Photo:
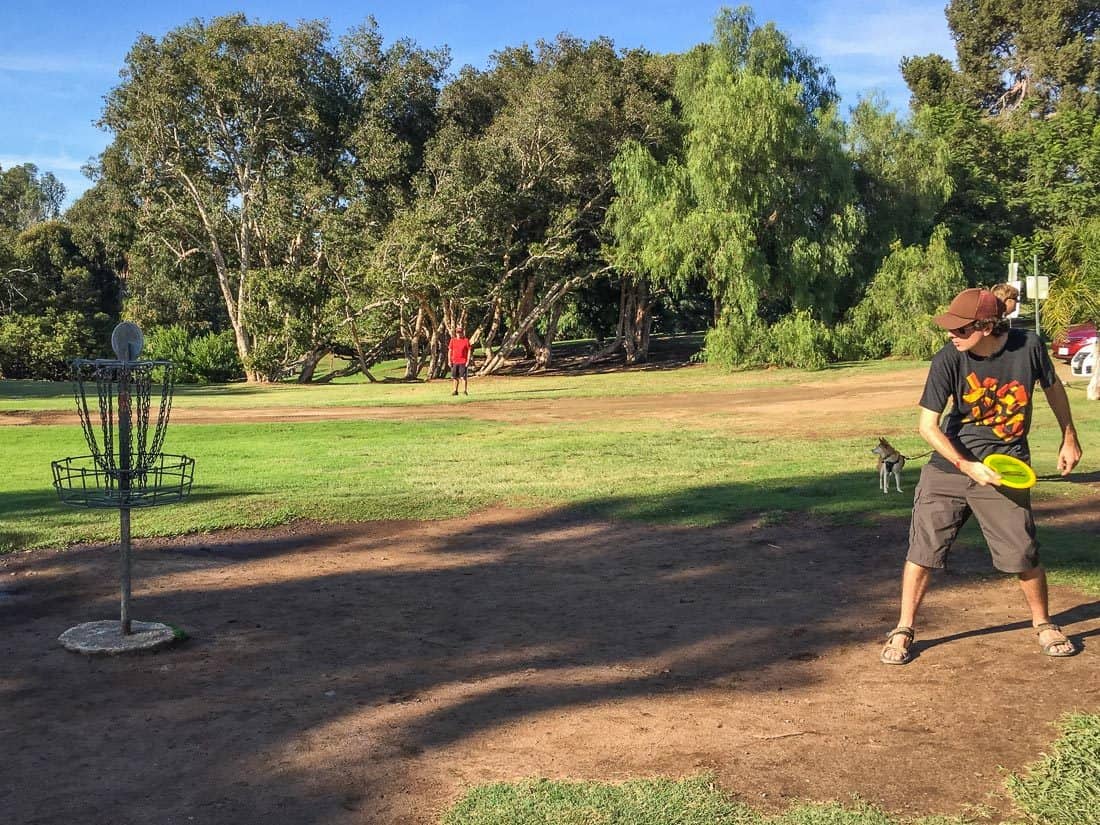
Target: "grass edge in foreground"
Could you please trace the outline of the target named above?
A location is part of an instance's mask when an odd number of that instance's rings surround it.
[[[671,825],[893,825],[967,825],[978,821],[965,816],[896,817],[857,799],[845,806],[837,802],[798,803],[779,815],[762,814],[734,800],[718,786],[712,773],[676,780],[665,778],[631,780],[615,783],[530,779],[507,783],[492,783],[472,788],[443,815],[441,825]],[[1068,713],[1057,724],[1061,734],[1050,749],[1020,775],[1009,775],[1004,783],[1019,812],[1027,821],[1049,825],[1100,825],[1100,714]],[[991,822],[983,815],[980,822]]]

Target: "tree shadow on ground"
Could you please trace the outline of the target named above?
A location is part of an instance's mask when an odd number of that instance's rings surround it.
[[[450,522],[312,526],[161,541],[137,554],[134,616],[177,622],[193,640],[168,654],[136,659],[87,660],[59,650],[53,640],[69,625],[116,614],[114,554],[101,546],[3,559],[1,570],[23,586],[19,601],[0,602],[5,669],[0,682],[0,757],[12,789],[0,796],[14,821],[39,822],[230,822],[269,820],[307,824],[352,821],[400,821],[396,789],[409,786],[418,759],[536,719],[612,703],[713,689],[742,694],[813,685],[815,660],[847,647],[866,644],[893,621],[906,522],[880,515],[881,494],[867,488],[865,474],[790,479],[790,496],[840,500],[847,518],[859,516],[868,526],[836,525],[801,513],[727,520],[709,528],[614,519],[619,514],[717,519],[722,509],[758,495],[746,485],[704,486],[664,500],[626,495],[535,513],[503,513]],[[961,586],[988,572],[988,560],[964,547],[943,589]],[[1068,624],[1098,615],[1095,601],[1062,614]],[[937,644],[1003,628],[985,628],[935,640]]]

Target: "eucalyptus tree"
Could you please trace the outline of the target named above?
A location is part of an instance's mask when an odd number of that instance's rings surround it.
[[[323,199],[312,185],[326,161],[325,153],[336,151],[331,100],[339,90],[338,71],[327,49],[328,31],[324,24],[306,21],[295,28],[282,23],[254,24],[241,15],[216,18],[208,24],[198,20],[169,32],[159,41],[143,34],[128,53],[121,84],[108,95],[101,123],[115,135],[114,149],[123,162],[137,171],[138,232],[170,250],[179,261],[198,254],[211,262],[241,357],[252,380],[271,378],[275,364],[255,360],[257,347],[271,339],[254,327],[253,307],[258,275],[314,258],[312,225]]]
[[[389,229],[396,216],[408,210],[415,196],[414,181],[423,168],[426,145],[437,130],[440,91],[449,62],[447,49],[423,50],[410,40],[401,39],[386,49],[375,25],[360,27],[341,40],[339,56],[351,102],[342,158],[334,174],[341,194],[321,224],[326,272],[333,286],[328,305],[332,345],[353,358],[359,370],[373,380],[369,368],[395,339],[402,338],[408,350],[418,348],[419,340],[403,323],[410,302],[415,302],[397,268],[392,268],[393,238],[402,238],[402,229]],[[419,357],[414,357],[410,378],[419,372]],[[407,239],[415,252],[417,240]]]
[[[58,219],[65,196],[65,186],[50,172],[40,173],[35,164],[25,163],[5,170],[0,166],[0,230],[17,233],[38,223]]]
[[[708,343],[710,354],[730,363],[739,362],[758,344],[763,323],[772,322],[792,311],[807,310],[826,322],[836,317],[838,293],[851,274],[851,256],[862,230],[851,166],[843,149],[843,126],[836,115],[832,77],[810,56],[795,47],[771,24],[756,28],[749,8],[719,13],[713,43],[697,47],[680,61],[676,91],[685,126],[683,152],[663,162],[640,144],[628,145],[615,162],[615,184],[621,194],[611,212],[610,224],[617,240],[617,261],[675,288],[703,276],[715,300],[717,330]]]
[[[611,272],[601,253],[604,216],[613,191],[610,163],[626,139],[656,140],[675,123],[643,52],[619,54],[609,40],[583,41],[563,36],[552,42],[507,49],[497,54],[487,72],[465,68],[443,91],[440,130],[429,146],[414,211],[394,229],[409,239],[420,238],[429,245],[390,243],[389,250],[405,249],[396,270],[419,282],[416,315],[433,354],[460,319],[490,351],[482,373],[498,371],[515,348],[523,346],[535,359],[535,369],[549,366],[559,318],[568,298],[579,286]]]

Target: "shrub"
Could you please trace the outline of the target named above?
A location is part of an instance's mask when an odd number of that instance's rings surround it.
[[[715,364],[729,370],[757,366],[767,363],[761,354],[767,331],[766,325],[757,317],[746,318],[739,314],[725,313],[717,325],[706,333],[703,349],[699,355],[702,361]]]
[[[183,371],[189,370],[190,357],[189,353],[191,336],[184,327],[177,325],[153,328],[146,336],[145,342],[141,356],[144,359],[170,361],[176,365],[178,378]],[[179,378],[186,382],[192,379]]]
[[[222,382],[239,378],[243,375],[243,367],[238,355],[232,331],[212,332],[195,338],[181,325],[154,328],[148,335],[142,357],[151,360],[164,360],[174,362],[176,381],[183,383],[201,383]]]
[[[708,331],[701,356],[703,360],[729,369],[748,368],[769,364],[804,369],[822,369],[832,357],[834,346],[832,332],[805,310],[799,310],[779,319],[775,324],[768,326],[758,317],[747,318],[733,314],[725,315],[718,326]]]
[[[230,329],[217,333],[208,333],[192,341],[190,348],[190,362],[197,380],[201,383],[209,382],[219,383],[237,379],[243,376],[244,370],[237,349],[234,334]]]
[[[90,357],[105,354],[96,352],[96,343],[110,319],[104,315],[97,315],[90,320],[78,312],[57,312],[49,310],[42,316],[11,314],[0,318],[0,377],[65,380],[71,377],[70,359],[77,357]]]
[[[825,325],[814,319],[807,310],[799,310],[781,319],[769,329],[768,334],[772,362],[778,365],[811,370],[823,369],[831,358],[833,345],[833,335]]]

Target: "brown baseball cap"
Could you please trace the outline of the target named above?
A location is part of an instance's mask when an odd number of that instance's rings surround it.
[[[996,320],[1001,316],[997,298],[989,290],[978,288],[971,288],[962,291],[953,299],[946,312],[933,319],[936,324],[948,331],[960,328],[976,321]]]

